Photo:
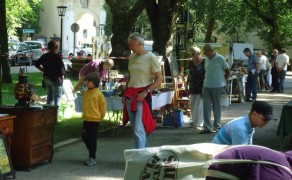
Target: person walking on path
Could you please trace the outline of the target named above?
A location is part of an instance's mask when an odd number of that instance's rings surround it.
[[[260,70],[260,64],[258,60],[254,54],[253,54],[249,48],[245,48],[243,52],[248,58],[248,63],[247,67],[248,75],[246,85],[245,95],[246,93],[245,101],[247,102],[256,101],[257,97],[258,81],[258,77]],[[251,97],[251,92],[253,96]],[[252,100],[250,99],[252,98]]]
[[[86,80],[88,91],[87,89],[84,93],[83,102],[83,122],[82,139],[88,150],[89,156],[85,163],[86,166],[92,166],[96,164],[97,137],[100,124],[100,122],[104,119],[106,112],[106,106],[107,108],[106,100],[103,94],[99,88],[100,78],[98,72],[92,72],[87,75]]]
[[[57,53],[59,48],[57,43],[55,40],[51,40],[48,44],[48,52],[40,57],[35,63],[35,67],[44,73],[43,75],[44,81],[47,97],[47,104],[48,104],[60,107],[61,104],[62,90],[63,81],[65,73],[65,67],[63,62],[61,56]]]
[[[276,59],[278,55],[278,51],[279,50],[275,49],[272,51],[272,55],[270,59],[270,61],[269,59],[272,69],[271,67],[272,83],[272,90],[269,92],[275,92],[277,91],[279,82],[278,81],[278,74],[276,66]]]
[[[282,53],[278,55],[276,59],[276,66],[278,74],[278,81],[279,83],[277,88],[277,92],[279,93],[283,93],[284,91],[284,83],[287,70],[287,66],[289,65],[289,56],[285,53],[287,53],[287,51],[286,49],[282,49],[281,52]]]
[[[253,103],[253,104],[249,114],[239,118],[233,120],[229,122],[222,128],[220,130],[213,139],[211,143],[230,145],[252,145],[253,136],[255,131],[254,129],[255,127],[259,127],[261,128],[268,124],[270,121],[275,119],[273,115],[273,107],[269,104],[263,101],[257,101]]]
[[[192,56],[192,60],[190,61],[188,65],[189,71],[188,79],[187,80],[188,90],[190,95],[190,99],[191,111],[193,123],[193,127],[199,130],[202,130],[203,126],[203,108],[202,93],[203,85],[205,74],[205,70],[204,66],[205,62],[204,58],[201,55],[201,50],[198,46],[194,46],[190,48],[190,52]]]
[[[204,130],[201,131],[200,134],[206,134],[218,131],[222,125],[220,125],[221,119],[221,96],[225,90],[226,82],[230,75],[230,71],[226,60],[223,56],[217,53],[214,48],[209,44],[204,45],[204,54],[208,57],[205,61],[205,78],[203,84],[202,96],[203,100],[203,111],[204,121],[203,126]],[[214,129],[212,129],[211,122],[211,105],[213,105],[214,121]]]
[[[155,130],[156,126],[156,123],[152,115],[152,96],[151,92],[160,86],[162,79],[161,67],[158,60],[156,55],[151,52],[147,51],[144,47],[144,37],[139,33],[136,32],[129,35],[128,40],[130,49],[134,52],[129,56],[129,62],[128,67],[129,75],[128,80],[126,84],[126,88],[125,93],[122,98],[122,101],[124,105],[123,122],[124,126],[128,121],[130,121],[132,129],[134,133],[135,143],[135,149],[145,148],[148,146],[147,139],[147,135]]]

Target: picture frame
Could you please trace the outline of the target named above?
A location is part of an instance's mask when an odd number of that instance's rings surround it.
[[[4,179],[6,177],[13,176],[13,180],[15,177],[15,172],[13,168],[9,151],[6,140],[6,135],[1,132],[0,133],[0,179]]]

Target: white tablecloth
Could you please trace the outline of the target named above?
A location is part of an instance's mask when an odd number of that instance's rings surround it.
[[[174,94],[174,91],[170,91],[168,92],[163,92],[152,96],[152,109],[155,110],[159,109],[164,106],[172,103],[172,99]],[[122,98],[118,96],[112,96],[108,97],[105,97],[107,102],[107,109],[108,111],[115,110],[121,110],[123,109]],[[83,106],[83,98],[82,96],[78,96],[75,100],[75,108],[76,112],[82,112]]]

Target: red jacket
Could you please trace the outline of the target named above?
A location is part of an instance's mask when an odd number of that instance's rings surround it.
[[[152,107],[151,109],[152,103],[152,97],[151,93],[148,93],[146,97],[144,99],[142,103],[143,109],[143,113],[142,118],[144,126],[146,130],[146,133],[149,134],[155,130],[156,126],[156,122],[152,115]],[[133,96],[133,100],[131,106],[131,111],[136,112],[137,110],[137,94],[145,90],[148,87],[138,88],[129,87],[125,93],[125,97],[131,99]],[[129,120],[128,117],[128,113],[126,107],[126,105],[124,105],[123,110],[123,125],[125,126]]]

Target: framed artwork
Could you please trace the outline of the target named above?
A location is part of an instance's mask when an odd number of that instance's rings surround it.
[[[9,151],[7,147],[6,140],[6,136],[4,134],[0,133],[0,176],[2,180],[4,177],[13,176],[14,179],[15,177],[15,172],[12,165],[10,156]]]

